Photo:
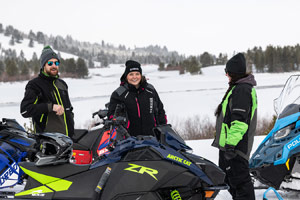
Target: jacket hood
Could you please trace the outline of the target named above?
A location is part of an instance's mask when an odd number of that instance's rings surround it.
[[[249,84],[253,86],[256,86],[257,84],[256,80],[255,79],[253,74],[249,74],[249,75],[237,81],[236,84],[241,83],[245,83]]]

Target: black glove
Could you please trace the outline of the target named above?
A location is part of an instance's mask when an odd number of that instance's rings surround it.
[[[235,151],[235,146],[226,144],[225,147],[225,151],[224,156],[226,160],[230,160],[236,157],[237,155]]]

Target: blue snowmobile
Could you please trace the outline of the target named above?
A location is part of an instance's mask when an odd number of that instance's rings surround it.
[[[287,81],[279,97],[274,100],[274,108],[277,114],[277,119],[272,130],[270,132],[264,139],[252,156],[249,163],[250,171],[257,180],[266,185],[277,189],[300,190],[299,182],[300,184],[300,130],[300,75],[292,75]]]
[[[30,137],[26,131],[13,119],[7,119],[3,118],[0,122],[0,190],[4,188],[11,187],[19,183],[22,183],[22,177],[24,173],[20,169],[18,163],[26,159],[32,159],[36,152],[35,146],[36,142],[34,138]]]

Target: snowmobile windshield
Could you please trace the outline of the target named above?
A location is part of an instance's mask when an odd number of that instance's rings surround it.
[[[276,113],[279,118],[299,112],[300,102],[300,75],[292,75],[287,81],[279,97],[274,100],[274,109]]]

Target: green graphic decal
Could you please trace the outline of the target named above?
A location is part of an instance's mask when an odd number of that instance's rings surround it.
[[[179,157],[169,154],[168,154],[167,158],[168,158],[175,161],[186,165],[189,166],[191,165],[191,162],[187,160],[185,160]]]
[[[23,196],[27,195],[38,196],[43,196],[43,194],[48,193],[54,192],[45,186],[41,186],[39,187],[38,187],[28,190],[15,194],[15,196]]]
[[[72,182],[70,181],[65,180],[58,178],[46,175],[31,171],[31,170],[26,169],[22,167],[21,168],[23,171],[34,179],[42,184],[47,186],[55,191],[64,191],[69,189],[69,188],[72,184]],[[23,191],[26,192],[28,191]],[[46,186],[45,188],[47,188]]]
[[[142,174],[146,173],[148,174],[156,180],[158,179],[153,175],[158,174],[158,171],[154,169],[146,167],[140,165],[132,164],[131,165],[130,163],[128,164],[132,166],[125,169],[123,170],[126,170],[137,173]]]

